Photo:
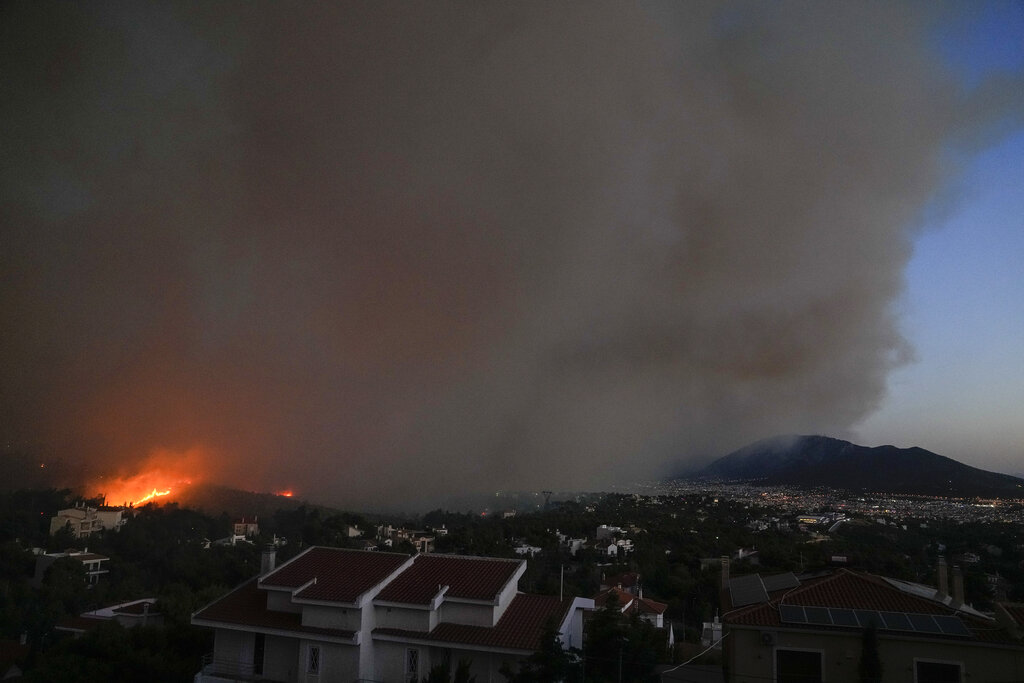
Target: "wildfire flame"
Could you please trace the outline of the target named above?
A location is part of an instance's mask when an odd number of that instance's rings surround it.
[[[158,497],[168,496],[171,492],[173,490],[169,488],[163,491],[159,491],[155,488],[148,494],[139,500],[131,502],[134,505],[138,505],[143,504]]]
[[[294,493],[290,490],[283,490],[281,491],[277,491],[276,490],[275,495],[285,497],[293,497]]]
[[[158,500],[172,501],[181,493],[183,488],[202,476],[202,452],[196,448],[182,453],[178,453],[164,450],[154,451],[145,459],[134,475],[114,477],[105,477],[93,483],[91,487],[95,493],[104,495],[108,505],[128,505],[137,506]]]

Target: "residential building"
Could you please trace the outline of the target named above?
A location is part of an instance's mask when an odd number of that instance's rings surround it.
[[[396,528],[390,525],[382,525],[377,527],[377,539],[381,541],[384,546],[390,548],[395,547],[403,541],[409,542],[418,553],[433,553],[435,537],[431,532],[422,530],[413,530],[401,528]]]
[[[365,539],[358,539],[350,542],[351,547],[359,550],[370,551],[374,551],[378,550],[377,542]]]
[[[603,573],[601,578],[600,587],[601,591],[616,587],[633,595],[638,595],[640,588],[640,575],[636,572],[627,572],[622,574],[606,577]]]
[[[126,509],[119,507],[109,507],[105,506],[97,507],[79,505],[74,507],[60,510],[50,521],[50,536],[67,527],[73,534],[76,539],[87,538],[93,533],[106,529],[119,530],[126,521],[124,514]]]
[[[258,517],[254,516],[250,518],[244,516],[233,522],[232,539],[232,545],[238,541],[243,541],[249,538],[253,538],[259,535],[259,530]]]
[[[939,565],[939,588],[869,574],[844,568],[798,577],[790,573],[763,577],[757,574],[729,579],[727,562],[723,566],[723,659],[728,683],[761,683],[765,681],[827,681],[831,683],[859,683],[858,664],[871,636],[866,636],[873,624],[878,656],[885,680],[919,683],[989,683],[1024,680],[1024,644],[1011,628],[963,603],[962,584],[954,568],[954,593],[949,595],[944,562]]]
[[[505,662],[513,666],[538,648],[545,623],[552,621],[565,647],[582,645],[582,612],[593,607],[593,600],[522,594],[516,589],[527,561],[429,554],[413,555],[320,547],[314,547],[274,569],[271,551],[265,551],[264,572],[193,615],[192,624],[215,629],[215,649],[196,678],[196,683],[213,683],[241,677],[261,677],[278,681],[407,681],[423,679],[435,664],[468,660],[478,683],[505,681],[499,672]]]
[[[721,649],[722,632],[722,624],[716,611],[716,613],[711,622],[702,622],[701,645],[706,648]]]
[[[85,581],[90,586],[95,585],[102,576],[109,573],[107,566],[110,558],[96,553],[90,553],[87,547],[82,551],[71,549],[63,552],[37,554],[33,583],[38,586],[42,584],[47,569],[60,558],[69,557],[82,563],[85,569]]]
[[[641,619],[650,623],[658,628],[664,628],[664,613],[667,608],[667,604],[644,598],[642,589],[638,589],[638,593],[634,594],[616,586],[598,593],[594,598],[595,609],[605,607],[613,594],[622,614],[635,614]]]
[[[127,628],[142,626],[158,626],[163,624],[163,615],[155,609],[156,598],[145,598],[85,612],[77,616],[65,617],[59,620],[55,627],[56,630],[74,634],[76,637],[94,629],[103,623],[114,621]]]

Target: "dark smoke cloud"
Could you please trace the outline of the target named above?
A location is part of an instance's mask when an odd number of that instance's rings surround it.
[[[937,14],[930,4],[599,5],[376,3],[299,4],[7,4],[0,26],[2,139],[0,416],[6,439],[126,472],[156,449],[207,448],[213,479],[263,490],[292,486],[304,494],[353,505],[441,497],[453,492],[524,487],[588,488],[664,472],[668,466],[778,432],[841,433],[878,406],[888,371],[908,357],[892,312],[920,209],[951,175],[950,150],[981,143],[984,131],[1019,106],[1020,83],[991,84],[981,102],[958,87],[928,46]]]

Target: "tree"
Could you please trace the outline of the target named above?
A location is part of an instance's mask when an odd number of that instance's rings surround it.
[[[639,681],[651,681],[656,679],[654,670],[661,653],[665,652],[665,635],[648,622],[641,619],[635,614],[628,618],[622,614],[620,604],[613,592],[609,596],[604,608],[596,611],[587,625],[585,663],[587,680],[602,682]]]
[[[518,671],[514,672],[507,662],[499,672],[511,683],[558,683],[564,681],[576,681],[582,678],[580,671],[581,661],[577,650],[564,650],[554,620],[550,619],[545,623],[541,638],[540,649],[529,657],[521,662]]]

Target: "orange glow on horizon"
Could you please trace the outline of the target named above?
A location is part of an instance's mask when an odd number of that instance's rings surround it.
[[[159,500],[169,502],[177,500],[188,485],[204,478],[204,450],[194,448],[184,452],[176,452],[165,450],[154,450],[138,467],[135,474],[115,477],[102,477],[91,484],[89,488],[96,494],[104,494],[106,504],[114,506],[125,505],[138,506]]]
[[[276,490],[275,495],[285,497],[293,497],[294,493],[290,490],[283,490],[281,491],[277,491]]]

